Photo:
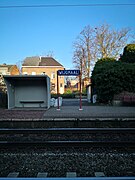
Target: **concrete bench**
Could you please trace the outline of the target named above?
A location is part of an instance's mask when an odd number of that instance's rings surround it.
[[[39,104],[39,107],[41,107],[41,104],[45,102],[44,101],[38,100],[21,100],[20,102],[24,108],[24,104]]]

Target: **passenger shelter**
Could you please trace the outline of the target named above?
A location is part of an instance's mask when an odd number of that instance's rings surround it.
[[[7,87],[8,101],[8,109],[17,108],[39,108],[49,108],[50,106],[50,78],[46,75],[14,75],[16,76],[5,75],[4,78]]]

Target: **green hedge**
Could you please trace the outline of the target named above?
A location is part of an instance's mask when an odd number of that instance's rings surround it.
[[[68,99],[72,98],[70,99],[75,98],[78,96],[79,98],[80,94],[79,92],[75,92],[77,93],[73,93],[67,94],[68,93],[60,94],[60,97],[65,98],[70,98]],[[56,94],[51,94],[51,98],[57,98],[59,96]],[[86,96],[87,94],[86,93],[82,93],[82,96]]]
[[[118,94],[124,91],[133,92],[135,92],[135,63],[131,64],[127,63],[123,63],[119,61],[98,61],[96,64],[94,69],[92,73],[92,84],[93,88],[96,92],[99,102],[102,102],[107,103],[110,101],[112,101],[115,94]]]
[[[60,94],[60,97],[65,98],[75,98],[75,94]],[[57,98],[59,96],[56,94],[51,94],[51,98]]]
[[[120,57],[120,61],[123,62],[131,63],[135,63],[135,44],[129,44],[124,48],[123,53],[124,54]]]

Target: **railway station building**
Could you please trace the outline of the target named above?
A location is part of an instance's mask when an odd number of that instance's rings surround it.
[[[57,92],[57,71],[60,70],[64,70],[64,66],[57,61],[57,60],[52,57],[32,56],[34,57],[26,57],[23,62],[22,64],[22,68],[21,70],[23,75],[40,75],[44,74],[50,77],[50,90],[52,94],[56,94]],[[59,93],[62,94],[64,93],[64,78],[62,75],[59,80]]]

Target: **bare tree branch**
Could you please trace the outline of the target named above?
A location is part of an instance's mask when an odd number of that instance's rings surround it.
[[[91,73],[91,65],[99,59],[102,58],[108,57],[119,58],[121,51],[125,46],[127,44],[127,40],[131,37],[130,30],[130,28],[124,28],[120,30],[115,30],[111,28],[108,24],[103,24],[95,28],[90,27],[89,25],[85,27],[84,28],[80,33],[73,45],[74,50],[73,57],[73,62],[77,68],[82,68],[79,66],[81,66],[80,62],[82,61],[82,65],[83,67],[82,69],[83,77],[85,77],[89,78]]]

